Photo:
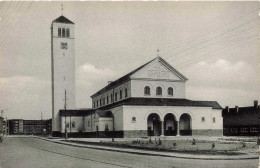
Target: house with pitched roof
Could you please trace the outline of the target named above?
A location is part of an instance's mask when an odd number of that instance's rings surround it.
[[[226,136],[259,136],[260,134],[260,107],[257,100],[255,100],[253,106],[239,107],[237,106],[233,108],[229,108],[228,105],[225,109],[224,107],[222,114],[223,118],[223,134]]]

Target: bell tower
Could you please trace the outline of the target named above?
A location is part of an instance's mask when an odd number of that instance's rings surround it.
[[[63,131],[65,130],[61,130],[61,120],[59,116],[59,110],[64,109],[64,105],[65,89],[67,96],[67,102],[66,109],[75,109],[75,54],[74,47],[75,43],[74,28],[74,23],[62,15],[53,21],[51,25],[51,70],[52,92],[52,136],[60,136]]]

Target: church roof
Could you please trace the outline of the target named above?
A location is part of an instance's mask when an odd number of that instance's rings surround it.
[[[210,107],[213,109],[222,109],[222,107],[215,101],[196,101],[185,99],[164,98],[163,98],[129,98],[121,101],[98,108],[96,109],[105,110],[119,106],[126,105],[145,106],[180,106],[199,107]]]
[[[59,17],[52,22],[59,23],[63,23],[74,24],[74,23],[62,15],[62,16]]]
[[[102,93],[107,91],[116,86],[126,81],[130,80],[130,76],[132,75],[150,63],[157,59],[164,64],[174,71],[181,79],[185,81],[188,80],[188,79],[179,72],[169,64],[163,59],[159,56],[154,59],[146,63],[132,71],[118,79],[112,82],[106,86],[102,89],[97,92],[90,97],[92,98]]]
[[[94,113],[96,111],[93,109],[82,109],[84,110],[80,109],[69,109],[65,111],[66,110],[63,109],[59,110],[60,116],[66,116],[64,115],[69,116],[86,116]]]

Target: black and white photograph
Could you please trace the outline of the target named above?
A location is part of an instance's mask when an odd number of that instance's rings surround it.
[[[0,168],[115,168],[119,167],[138,168],[260,168],[260,1],[102,1],[8,1],[0,1]]]

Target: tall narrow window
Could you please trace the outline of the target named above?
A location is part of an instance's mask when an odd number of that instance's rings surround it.
[[[161,87],[157,87],[156,90],[156,95],[162,95],[162,88]]]
[[[117,91],[115,94],[115,101],[117,101]]]
[[[101,102],[101,98],[100,101],[100,106],[102,106]]]
[[[70,31],[68,27],[66,30],[66,37],[70,37]]]
[[[65,28],[62,28],[62,37],[65,37]]]
[[[93,106],[95,109],[95,101],[93,101]]]
[[[98,101],[97,99],[96,105],[98,108]]]
[[[72,121],[72,126],[70,127],[75,128],[76,123],[74,122],[76,121]]]
[[[107,105],[109,102],[109,96],[107,96]]]
[[[170,87],[168,89],[168,94],[169,96],[173,96],[173,89],[174,88]]]
[[[146,95],[150,95],[150,87],[148,86],[147,85],[144,89],[144,94]]]
[[[61,28],[58,28],[58,37],[61,37]]]
[[[122,90],[120,90],[120,99],[122,99]]]
[[[126,89],[125,87],[125,98],[128,97],[127,87]]]
[[[111,104],[113,101],[113,94],[111,94]]]
[[[105,105],[105,98],[103,98],[103,105]]]

